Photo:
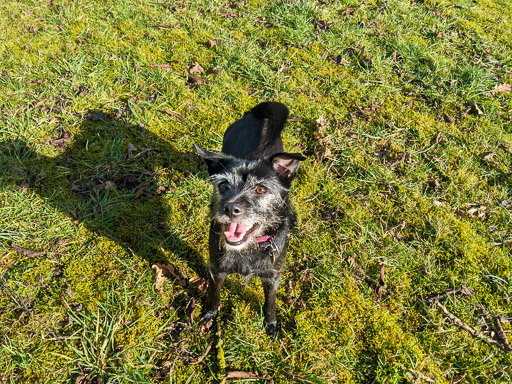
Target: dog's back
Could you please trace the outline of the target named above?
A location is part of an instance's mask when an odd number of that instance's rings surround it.
[[[263,102],[254,107],[239,120],[229,126],[225,133],[223,140],[222,152],[238,158],[251,160],[263,158],[267,158],[274,154],[283,152],[283,144],[280,136],[288,117],[288,109],[284,104],[276,102]]]

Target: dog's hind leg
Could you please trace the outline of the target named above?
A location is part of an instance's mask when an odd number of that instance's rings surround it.
[[[262,283],[265,297],[265,302],[263,307],[266,326],[266,330],[267,334],[271,336],[275,336],[277,332],[276,304],[276,299],[277,289],[279,285],[279,276],[275,276],[268,278],[261,278]]]

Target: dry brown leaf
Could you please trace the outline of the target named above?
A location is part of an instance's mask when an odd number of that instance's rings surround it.
[[[327,21],[315,18],[313,21],[317,31],[328,30],[329,30],[330,25]]]
[[[487,154],[482,158],[482,159],[487,162],[493,159],[495,155],[496,157],[497,155],[497,153],[491,152]]]
[[[189,71],[190,74],[200,74],[204,73],[204,69],[203,68],[199,63],[195,62],[191,64]]]
[[[60,246],[68,244],[68,243],[72,241],[71,240],[70,238],[62,238],[64,239],[60,239],[56,241],[55,246]]]
[[[295,297],[291,296],[289,296],[285,298],[285,302],[290,305],[297,309],[306,309],[306,305],[304,301]]]
[[[503,93],[510,92],[512,89],[512,85],[510,84],[505,83],[501,84],[496,84],[493,90],[489,92],[492,96],[493,95],[497,93]]]
[[[400,234],[405,228],[407,224],[405,220],[402,220],[399,224],[392,228],[388,231],[395,241],[399,241],[403,236],[400,235]]]
[[[457,208],[456,210],[455,208],[455,214],[462,218],[463,219],[467,218],[467,213]]]
[[[483,205],[476,205],[467,210],[467,214],[472,217],[476,217],[480,219],[484,220],[488,218],[489,209],[487,206]]]
[[[90,384],[91,382],[87,375],[82,375],[78,377],[77,377],[75,381],[75,384]]]
[[[193,325],[194,323],[194,318],[195,306],[195,301],[194,297],[192,297],[187,304],[185,308],[185,312],[187,315],[188,316],[190,325]]]
[[[192,284],[197,282],[201,280],[201,277],[197,275],[189,279],[189,284]]]
[[[214,321],[213,319],[209,319],[209,320],[202,322],[199,328],[201,334],[204,335],[209,334],[212,329],[214,325]]]
[[[33,257],[45,254],[45,252],[43,251],[36,251],[20,247],[12,243],[11,248],[12,249],[17,252],[24,256],[29,257]]]
[[[142,196],[145,190],[151,186],[154,182],[154,180],[150,180],[142,185],[138,188],[135,195],[133,199],[133,201],[136,200]]]
[[[138,150],[136,146],[131,143],[130,142],[127,146],[127,151],[128,157],[131,157],[134,152],[138,152],[136,151]]]
[[[189,284],[186,279],[184,279],[178,270],[174,265],[169,263],[168,265],[157,263],[152,266],[156,273],[155,285],[155,289],[160,292],[164,292],[162,287],[163,283],[167,277],[171,277],[175,278],[180,286],[185,287]]]
[[[211,81],[207,79],[195,76],[188,76],[187,82],[191,85],[193,86],[197,86],[201,84],[207,84],[211,83]]]
[[[478,115],[482,115],[483,113],[483,112],[479,107],[477,103],[475,102],[473,105],[473,109]]]
[[[156,273],[155,282],[155,289],[160,292],[163,293],[163,284],[165,280],[165,268],[166,266],[162,264],[156,264],[152,266],[152,269],[154,269]]]
[[[219,67],[217,67],[209,69],[206,73],[206,75],[219,75],[221,74],[221,70],[220,72]]]
[[[320,159],[327,158],[331,157],[332,155],[329,145],[330,141],[333,139],[333,135],[326,135],[325,130],[327,128],[328,120],[325,115],[321,115],[316,121],[317,131],[317,139],[322,149],[316,154]]]
[[[199,276],[196,275],[188,280],[188,285],[193,285],[199,294],[203,294],[207,290],[208,286],[208,280]]]
[[[216,41],[211,39],[206,42],[206,46],[210,48],[215,47],[213,46],[217,45]]]
[[[72,139],[72,137],[73,137],[71,133],[65,129],[61,127],[60,129],[61,131],[59,137],[51,141],[50,144],[57,148],[63,148],[68,141]]]
[[[351,8],[347,8],[339,12],[339,14],[343,16],[346,15],[351,15],[360,7],[349,7]]]

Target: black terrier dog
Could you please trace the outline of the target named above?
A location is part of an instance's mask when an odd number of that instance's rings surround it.
[[[291,183],[295,177],[300,162],[306,158],[296,153],[284,153],[281,134],[288,116],[288,109],[285,105],[275,102],[264,102],[254,107],[226,130],[223,140],[222,153],[210,152],[195,144],[194,149],[207,163],[210,176],[209,180],[214,186],[212,204],[209,246],[210,252],[210,273],[208,294],[203,319],[211,319],[216,318],[220,304],[220,292],[227,274],[255,275],[261,278],[265,295],[264,312],[267,333],[274,336],[277,331],[276,308],[275,304],[280,272],[285,260],[287,244],[287,234],[295,222],[295,215],[291,208],[288,196]]]

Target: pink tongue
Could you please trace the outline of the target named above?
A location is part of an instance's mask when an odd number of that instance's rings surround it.
[[[227,229],[224,233],[224,234],[226,238],[229,242],[237,242],[241,240],[242,240],[246,233],[250,228],[251,227],[241,224],[233,223],[229,223]]]

